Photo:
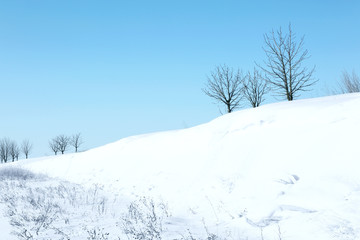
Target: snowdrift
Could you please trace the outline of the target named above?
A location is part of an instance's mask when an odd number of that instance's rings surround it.
[[[222,116],[206,124],[186,129],[130,137],[83,153],[33,159],[16,163],[33,171],[84,185],[101,184],[108,191],[133,199],[143,196],[148,196],[168,203],[172,216],[169,223],[195,232],[204,231],[204,226],[220,234],[227,233],[230,239],[278,239],[280,234],[281,239],[360,239],[360,159],[359,155],[360,117],[360,94],[347,94],[320,98],[270,104],[254,109],[247,109]]]

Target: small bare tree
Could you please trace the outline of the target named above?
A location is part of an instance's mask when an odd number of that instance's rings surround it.
[[[72,146],[75,148],[75,152],[78,152],[78,148],[83,144],[83,139],[82,141],[81,133],[78,133],[76,134],[71,137],[70,144]]]
[[[360,80],[359,76],[355,73],[355,71],[352,72],[352,75],[350,75],[347,71],[343,71],[342,73],[341,80],[339,86],[339,92],[343,94],[346,93],[351,93],[360,92]]]
[[[225,65],[221,65],[216,67],[215,71],[211,72],[211,75],[207,77],[207,81],[206,88],[203,89],[203,92],[210,97],[226,105],[227,111],[229,113],[233,111],[236,108],[240,107],[241,100],[243,99],[243,82],[244,78],[241,75],[240,71],[238,69],[236,72],[231,68]]]
[[[28,159],[28,157],[31,151],[33,146],[28,139],[26,139],[22,142],[21,146],[21,150],[24,155],[25,155],[26,159]]]
[[[9,155],[11,156],[12,160],[12,162],[14,162],[16,158],[17,161],[20,153],[20,149],[18,145],[15,141],[10,141],[9,148]]]
[[[10,146],[11,142],[8,138],[4,138],[0,140],[0,155],[1,163],[7,163],[10,153]]]
[[[69,145],[70,141],[70,138],[64,135],[60,135],[55,138],[55,142],[56,142],[58,146],[58,149],[63,155],[64,153],[67,149]]]
[[[289,24],[288,33],[283,35],[281,28],[276,32],[272,31],[269,35],[267,34],[264,35],[265,46],[264,50],[267,57],[264,67],[258,65],[265,73],[265,78],[274,88],[278,96],[285,96],[288,101],[291,101],[298,96],[300,91],[306,91],[318,81],[312,78],[316,66],[309,70],[303,66],[304,61],[309,58],[308,51],[307,49],[303,50],[304,42],[304,36],[300,39],[299,43],[296,42],[296,38],[291,28],[291,24]]]
[[[260,106],[261,103],[265,100],[264,96],[269,90],[268,84],[267,83],[256,68],[254,68],[253,73],[249,72],[246,77],[246,79],[244,82],[244,93],[245,97],[249,102],[253,108]]]
[[[50,148],[54,153],[56,156],[59,151],[59,147],[57,142],[55,138],[49,141],[49,146]]]

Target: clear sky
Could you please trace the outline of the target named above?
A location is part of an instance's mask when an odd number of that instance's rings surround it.
[[[261,63],[264,59],[263,44],[263,34],[280,27],[286,28],[290,21],[298,37],[305,35],[305,46],[312,57],[305,62],[310,66],[316,65],[315,77],[319,80],[313,91],[305,94],[300,98],[324,96],[330,94],[343,70],[360,72],[360,1],[355,0],[249,1],[189,1],[185,0],[149,1],[35,0],[1,0],[0,9],[0,137],[8,137],[19,142],[26,138],[35,144],[31,156],[52,155],[48,145],[48,140],[59,134],[71,134],[81,132],[85,141],[82,150],[100,146],[132,135],[194,126],[211,120],[220,115],[218,106],[202,92],[207,75],[219,64],[224,64],[247,71],[253,69],[255,61]],[[273,97],[268,97],[268,102],[274,102]]]

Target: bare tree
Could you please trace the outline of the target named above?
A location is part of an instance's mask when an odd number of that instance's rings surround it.
[[[72,146],[75,148],[75,152],[78,152],[78,148],[83,144],[83,139],[82,141],[81,133],[78,133],[76,134],[71,137],[70,144]]]
[[[207,76],[207,81],[206,88],[202,90],[205,94],[219,102],[220,102],[226,105],[227,111],[229,113],[233,111],[236,108],[240,107],[241,100],[243,99],[243,82],[244,78],[241,75],[240,71],[238,69],[236,72],[231,68],[225,65],[215,67],[215,71],[211,72],[211,77]]]
[[[27,160],[28,158],[28,157],[31,151],[33,146],[28,139],[27,139],[23,141],[21,147],[22,154],[23,152],[24,154]]]
[[[315,70],[315,66],[310,70],[302,65],[304,61],[309,58],[308,51],[307,49],[303,50],[304,42],[304,35],[297,44],[296,37],[291,28],[291,24],[289,24],[288,30],[289,30],[287,34],[283,34],[281,28],[275,32],[273,31],[269,34],[264,34],[265,46],[264,50],[267,57],[267,61],[264,61],[265,66],[259,66],[265,73],[265,78],[274,88],[278,96],[285,96],[289,102],[290,101],[299,96],[299,92],[304,91],[308,91],[311,86],[315,84],[318,80],[314,80],[312,76]]]
[[[57,143],[58,149],[63,155],[65,151],[66,151],[68,147],[70,142],[70,138],[64,135],[60,135],[55,138],[55,142]]]
[[[352,75],[350,75],[347,71],[343,71],[342,73],[341,80],[339,86],[339,92],[343,94],[346,93],[351,93],[360,92],[360,80],[359,76],[355,73],[355,71],[352,72]]]
[[[10,153],[10,145],[11,141],[8,138],[4,138],[0,140],[0,155],[1,163],[7,163]]]
[[[20,149],[18,145],[15,141],[10,141],[9,148],[9,155],[11,156],[12,160],[12,162],[14,162],[16,158],[17,161],[20,153]]]
[[[59,151],[58,143],[57,142],[55,138],[49,141],[49,146],[50,148],[54,153],[56,156]]]
[[[261,103],[265,100],[264,96],[269,90],[268,84],[267,83],[256,68],[254,68],[253,73],[249,72],[246,77],[246,79],[243,84],[244,84],[244,93],[245,97],[250,103],[253,108],[260,106]]]

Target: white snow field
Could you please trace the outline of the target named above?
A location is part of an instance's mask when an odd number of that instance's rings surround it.
[[[131,231],[125,232],[124,216],[128,216],[128,205],[136,201],[138,208],[149,206],[149,202],[153,201],[161,224],[162,233],[152,238],[138,237],[138,239],[262,239],[302,240],[360,239],[360,94],[348,94],[271,104],[254,109],[247,109],[224,115],[206,124],[186,129],[129,137],[107,145],[81,153],[25,160],[10,164],[2,164],[0,168],[18,166],[36,173],[45,174],[49,177],[37,177],[31,180],[6,180],[1,190],[1,196],[14,192],[11,197],[0,199],[0,209],[4,214],[0,218],[0,239],[132,239]],[[41,198],[35,193],[40,191],[45,203],[47,198],[60,203],[65,209],[57,212],[67,212],[67,220],[61,221],[56,220],[42,225],[20,224],[16,225],[12,219],[20,213],[7,213],[14,205],[18,212],[29,210],[29,198],[10,205],[6,199],[25,195],[31,192],[31,198]],[[68,200],[59,201],[60,186],[67,186]],[[48,192],[57,192],[49,197]],[[63,233],[56,232],[56,228]]]

